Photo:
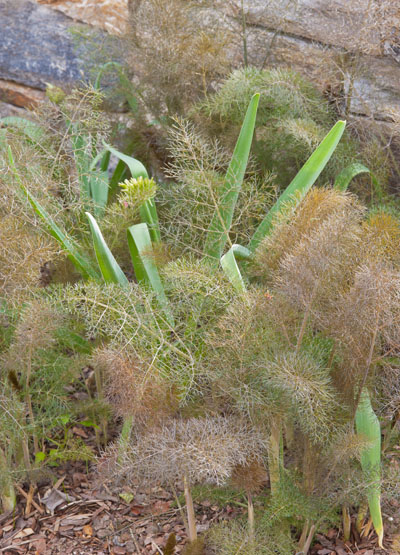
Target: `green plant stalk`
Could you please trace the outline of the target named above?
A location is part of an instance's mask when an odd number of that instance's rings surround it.
[[[248,510],[248,522],[249,534],[250,548],[254,550],[255,544],[255,533],[254,512],[254,506],[253,502],[252,495],[249,491],[247,494]]]
[[[241,188],[246,169],[252,141],[253,137],[259,99],[260,94],[256,93],[252,98],[249,104],[242,126],[221,190],[220,195],[219,204],[215,206],[215,212],[208,230],[204,252],[206,256],[216,260],[220,260],[226,243],[229,239],[229,233],[232,221],[234,211]]]
[[[343,532],[343,538],[345,542],[350,540],[351,528],[351,520],[348,506],[343,506],[342,509]]]
[[[368,508],[368,504],[366,501],[362,501],[360,504],[358,511],[356,522],[356,528],[357,532],[361,535],[362,531],[362,525],[367,513]]]
[[[124,417],[121,431],[120,436],[118,440],[117,459],[121,464],[122,458],[122,454],[126,449],[130,442],[131,432],[134,420],[133,415],[129,415]]]
[[[0,482],[1,486],[0,495],[0,499],[3,512],[11,512],[15,510],[16,506],[16,495],[13,482],[10,477],[6,456],[2,448],[0,446],[0,472],[1,478]]]
[[[30,381],[32,366],[32,346],[30,345],[28,349],[28,355],[26,371],[25,382],[25,401],[27,408],[30,423],[34,430],[35,422],[30,391]],[[32,436],[34,447],[34,454],[40,451],[38,440],[35,432],[33,432]]]
[[[276,495],[279,489],[282,463],[281,450],[282,426],[280,417],[273,417],[271,423],[268,451],[268,466],[270,482],[271,494]]]
[[[96,364],[94,371],[96,389],[98,398],[100,402],[104,401],[103,378],[101,374],[100,370]],[[107,445],[108,441],[108,433],[107,418],[103,413],[100,417],[101,425],[101,430],[103,434],[103,446]],[[96,441],[99,448],[100,448],[100,440],[99,435],[97,427],[95,431],[96,433]],[[88,387],[89,396],[91,396],[90,392]]]
[[[197,537],[196,521],[195,516],[193,501],[187,476],[185,474],[183,479],[184,485],[184,493],[185,497],[187,514],[188,526],[188,532],[189,540],[192,544],[192,542],[196,541]]]
[[[253,253],[259,244],[270,232],[274,224],[274,219],[279,212],[281,212],[283,207],[289,203],[297,206],[305,196],[317,179],[327,164],[338,144],[342,136],[346,125],[346,121],[338,121],[311,155],[292,181],[269,211],[258,227],[251,240],[249,246],[249,250]]]
[[[380,502],[381,490],[380,482],[381,478],[381,433],[379,421],[372,407],[368,390],[363,387],[355,418],[356,429],[358,435],[367,440],[370,444],[361,452],[361,464],[364,474],[366,482],[369,483],[367,496],[369,508],[373,524],[378,537],[379,546],[382,548],[383,537],[384,533]]]

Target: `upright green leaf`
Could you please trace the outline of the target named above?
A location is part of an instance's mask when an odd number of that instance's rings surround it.
[[[228,238],[234,211],[243,180],[247,164],[254,131],[255,124],[258,105],[260,95],[257,93],[252,98],[249,104],[242,126],[222,187],[218,206],[217,206],[208,231],[205,247],[205,254],[212,258],[219,260],[221,256]]]
[[[166,316],[168,322],[173,328],[174,324],[174,320],[156,265],[152,256],[152,243],[148,227],[146,223],[143,223],[134,225],[129,228],[127,233],[128,237],[128,244],[136,277],[139,282],[151,287],[155,293],[158,301]]]
[[[118,283],[123,286],[128,285],[128,280],[115,259],[104,239],[97,223],[94,217],[89,212],[85,212],[88,218],[92,236],[95,253],[101,273],[106,283]]]
[[[229,250],[221,259],[221,265],[226,275],[233,286],[239,293],[246,292],[246,287],[241,273],[237,263],[237,259],[249,259],[251,254],[249,250],[239,245],[234,244]]]
[[[115,155],[118,159],[123,161],[128,167],[131,173],[132,177],[137,178],[140,176],[148,178],[148,173],[145,167],[141,162],[130,156],[120,152],[109,145],[104,143],[105,148]]]
[[[106,171],[96,170],[90,172],[88,181],[90,196],[94,204],[94,212],[97,218],[103,216],[105,208],[107,204],[108,198],[108,192],[109,186],[108,179],[108,175]]]
[[[382,195],[382,189],[376,177],[367,167],[360,163],[356,162],[349,165],[345,168],[342,171],[337,177],[333,187],[341,191],[346,191],[352,179],[357,176],[364,173],[369,173],[372,182],[379,197],[383,196]]]
[[[315,182],[327,164],[337,146],[344,131],[346,125],[346,121],[338,121],[325,137],[321,143],[312,154],[267,214],[257,229],[252,238],[249,245],[249,249],[253,252],[264,237],[268,235],[273,225],[273,221],[275,216],[282,208],[285,203],[290,202],[297,204],[301,201]]]
[[[357,433],[362,438],[368,441],[368,445],[363,450],[361,454],[361,464],[364,474],[366,483],[369,483],[367,495],[370,513],[375,530],[378,536],[379,546],[382,547],[383,533],[384,535],[380,501],[381,491],[381,431],[379,421],[372,407],[368,390],[364,388],[361,394],[360,401],[357,410],[355,420]]]
[[[108,171],[108,168],[110,160],[110,151],[106,150],[104,150],[100,153],[102,156],[100,164],[100,170],[103,171]]]
[[[157,243],[161,241],[161,236],[159,226],[159,222],[154,200],[152,199],[147,199],[141,206],[139,211],[142,222],[147,224],[149,228],[150,235],[153,242]]]
[[[70,135],[77,172],[81,188],[81,195],[83,199],[92,200],[94,204],[94,211],[97,218],[103,215],[108,198],[109,183],[107,169],[98,169],[97,165],[100,160],[101,165],[108,165],[107,154],[109,157],[109,152],[105,149],[92,158],[92,146],[90,137],[79,128],[79,124],[66,121]]]

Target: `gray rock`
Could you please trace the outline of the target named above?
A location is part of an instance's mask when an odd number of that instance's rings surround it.
[[[61,13],[28,0],[0,0],[0,78],[44,90],[47,82],[65,87],[81,80],[87,80],[100,57],[99,53],[107,46],[110,39],[108,35],[102,31],[82,24],[76,24],[73,20]],[[91,37],[89,41],[85,41],[77,39],[78,34]],[[109,59],[117,59],[110,50]],[[113,38],[114,46],[117,39]]]

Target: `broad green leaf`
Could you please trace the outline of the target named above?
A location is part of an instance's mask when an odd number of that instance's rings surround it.
[[[216,209],[209,228],[206,240],[205,249],[205,254],[214,259],[220,259],[228,238],[234,211],[243,180],[247,164],[254,131],[255,124],[258,105],[260,95],[257,93],[252,98],[249,104],[242,126],[222,187],[219,204]]]
[[[383,526],[380,501],[381,491],[381,431],[379,421],[373,410],[368,390],[363,388],[355,419],[357,434],[362,438],[368,441],[368,446],[364,448],[361,454],[361,464],[364,474],[366,482],[370,483],[367,494],[369,508],[373,524],[379,540],[379,546],[382,547],[383,535]]]
[[[110,152],[108,150],[104,149],[98,153],[90,162],[89,166],[89,170],[92,171],[96,170],[97,166],[97,165],[100,161],[100,167],[101,171],[107,171],[110,156]]]
[[[108,195],[109,201],[115,193],[117,189],[119,183],[123,181],[127,170],[126,169],[127,167],[123,160],[119,160],[111,177],[109,181],[109,188]]]
[[[267,214],[257,229],[252,238],[249,245],[249,249],[253,252],[265,236],[269,234],[272,228],[274,218],[281,209],[284,204],[290,202],[295,205],[299,204],[322,172],[332,155],[344,131],[346,125],[346,121],[338,121],[329,132],[320,144],[312,154]]]
[[[156,295],[157,299],[165,314],[168,322],[173,328],[174,320],[156,265],[152,257],[152,243],[149,230],[146,223],[142,223],[131,226],[127,232],[128,240],[128,244],[136,277],[139,282],[151,287]]]
[[[101,171],[108,171],[108,168],[110,160],[110,151],[106,150],[104,150],[99,154],[102,154],[102,158],[100,163],[100,167]]]
[[[46,454],[42,451],[40,451],[35,453],[35,461],[36,463],[43,462],[46,458]]]
[[[59,243],[69,258],[83,277],[88,278],[99,279],[99,276],[97,272],[93,267],[90,261],[85,258],[79,251],[80,248],[78,244],[69,239],[63,230],[55,223],[51,217],[38,201],[23,184],[16,169],[11,149],[9,146],[8,151],[10,165],[22,192],[26,197],[34,210],[44,222],[48,231]]]
[[[115,259],[110,250],[103,237],[99,227],[94,217],[89,212],[85,212],[88,218],[92,236],[95,253],[101,273],[106,283],[118,283],[123,286],[128,285],[128,280]]]
[[[152,241],[156,243],[161,242],[161,237],[159,227],[158,217],[156,209],[154,199],[147,199],[140,208],[140,216],[143,223],[147,223]]]
[[[246,287],[238,265],[236,259],[237,258],[236,253],[239,249],[239,253],[243,248],[250,256],[250,251],[239,245],[233,245],[229,250],[221,259],[221,265],[226,275],[233,286],[237,292],[242,293],[246,291]]]
[[[342,171],[337,177],[333,187],[341,191],[346,191],[352,179],[357,176],[363,173],[369,173],[373,184],[378,195],[381,196],[382,190],[380,185],[377,179],[373,173],[365,166],[361,163],[355,162],[346,167]]]
[[[120,152],[109,145],[104,143],[105,148],[115,155],[118,159],[123,161],[128,167],[130,171],[133,178],[137,178],[140,176],[148,178],[148,173],[146,169],[142,163],[134,158],[130,156]]]
[[[97,171],[92,171],[89,175],[89,180],[88,180],[90,196],[94,203],[94,211],[97,218],[103,216],[105,208],[107,204],[108,198],[108,191],[109,187],[107,171],[95,170]]]

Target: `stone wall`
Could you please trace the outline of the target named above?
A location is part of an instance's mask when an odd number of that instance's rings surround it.
[[[393,113],[400,113],[400,0],[290,0],[244,0],[248,57],[250,63],[259,67],[263,65],[283,65],[297,70],[311,78],[322,89],[336,90],[341,97],[351,90],[352,98],[350,109],[354,115],[391,122]],[[31,90],[31,104],[39,99],[46,82],[72,82],[85,76],[90,56],[74,47],[69,31],[71,27],[86,24],[115,35],[125,33],[128,14],[128,0],[14,0],[0,0],[0,80],[0,98],[13,104],[26,105]],[[242,34],[241,0],[216,0],[201,12],[202,23],[207,26],[208,17],[219,20],[222,29],[227,26],[239,40]],[[242,42],[238,40],[232,47],[231,55],[239,63],[243,55]],[[133,5],[140,0],[129,0]]]
[[[37,0],[39,4],[47,5],[67,15],[71,18],[96,26],[116,35],[122,34],[126,32],[126,26],[128,18],[128,0]]]

